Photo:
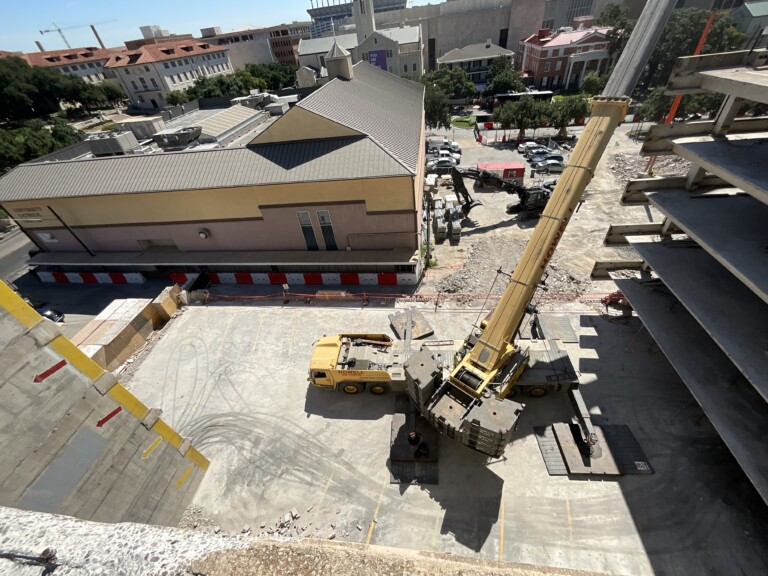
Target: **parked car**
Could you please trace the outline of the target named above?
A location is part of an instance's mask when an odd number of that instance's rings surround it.
[[[452,151],[451,149],[443,147],[438,152],[438,158],[453,158],[459,165],[461,158],[461,154]]]
[[[542,184],[542,188],[543,187],[550,190],[554,190],[555,186],[557,185],[558,179],[552,179],[546,181]]]
[[[457,162],[452,158],[439,158],[441,159],[432,160],[426,163],[426,171],[429,175],[431,173],[438,174],[448,174],[451,168],[456,166]]]
[[[550,159],[534,164],[534,169],[538,172],[547,174],[552,173],[559,173],[563,171],[565,164],[562,160],[558,160]]]
[[[42,316],[50,320],[55,323],[62,322],[64,321],[65,317],[64,313],[60,311],[55,309],[50,308],[42,312]]]
[[[539,145],[532,147],[527,147],[524,155],[528,158],[535,155],[546,154],[552,153],[552,150],[546,147]]]
[[[531,156],[528,160],[532,164],[549,160],[553,160],[564,161],[564,157],[560,154],[554,153],[542,153],[544,154],[539,154]]]
[[[461,154],[461,148],[457,142],[444,138],[441,145],[441,148],[448,148],[457,153]]]
[[[518,142],[517,149],[518,153],[525,155],[528,148],[538,147],[539,145],[531,138],[525,138]]]

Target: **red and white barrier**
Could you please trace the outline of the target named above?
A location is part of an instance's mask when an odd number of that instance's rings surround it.
[[[38,271],[37,275],[41,282],[46,283],[92,284],[140,284],[146,281],[143,275],[139,273],[101,272],[52,272]]]
[[[212,284],[217,284],[290,285],[328,286],[351,285],[384,286],[415,285],[419,282],[416,273],[359,273],[353,272],[339,273],[238,273],[208,272]]]

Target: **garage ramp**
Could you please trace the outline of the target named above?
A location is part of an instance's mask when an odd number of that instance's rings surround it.
[[[84,519],[107,522],[139,522],[175,526],[194,493],[210,463],[203,456],[159,417],[159,412],[144,405],[102,368],[90,359],[62,335],[55,324],[41,317],[4,283],[0,282],[0,446],[0,506],[70,515]]]

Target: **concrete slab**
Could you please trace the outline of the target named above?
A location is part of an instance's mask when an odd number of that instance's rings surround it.
[[[764,505],[712,428],[700,425],[701,412],[666,360],[637,336],[639,320],[626,325],[595,315],[586,306],[570,318],[580,344],[563,344],[582,373],[596,373],[597,379],[580,387],[595,419],[629,424],[656,471],[654,475],[607,481],[576,482],[548,476],[532,428],[569,418],[570,408],[565,393],[530,401],[504,458],[490,462],[447,439],[440,438],[439,486],[391,485],[388,466],[394,397],[352,396],[307,387],[307,368],[313,344],[321,335],[339,331],[388,332],[390,307],[337,305],[317,301],[311,305],[212,305],[188,308],[165,328],[151,350],[143,356],[130,383],[131,389],[164,412],[164,416],[213,460],[193,502],[226,531],[238,531],[244,526],[272,525],[295,506],[309,526],[308,534],[354,542],[492,558],[523,563],[624,574],[760,571],[768,564],[768,538],[756,527],[747,538],[743,527],[763,523]],[[462,340],[483,310],[419,307],[435,330],[435,338]],[[636,344],[630,355],[623,350]],[[567,314],[557,307],[549,312]]]
[[[768,184],[765,179],[764,168],[768,162],[768,145],[766,141],[768,132],[714,138],[710,136],[675,138],[672,142],[672,152],[718,176],[764,203],[768,204]]]
[[[746,195],[732,195],[738,189],[726,188],[703,195],[680,190],[649,192],[647,196],[653,205],[678,225],[722,265],[749,287],[755,294],[768,304],[768,258],[765,227],[768,220],[768,206]]]
[[[136,515],[148,522],[176,523],[197,486],[196,477],[190,473],[190,482],[178,483],[178,477],[191,467],[201,473],[209,463],[194,449],[184,456],[176,449],[182,439],[160,419],[148,428],[140,423],[148,408],[117,383],[102,394],[92,384],[103,377],[105,371],[86,356],[6,286],[0,283],[0,332],[3,336],[0,351],[0,404],[3,408],[0,424],[0,505],[61,514],[76,514],[83,518],[114,522]],[[111,490],[132,462],[136,464],[136,471],[118,493]],[[153,458],[147,457],[146,449],[158,436],[163,442]],[[146,478],[166,478],[169,480],[148,484]],[[168,454],[164,462],[158,457]],[[167,491],[170,483],[175,491]]]
[[[683,247],[674,243],[632,243],[634,247],[715,342],[743,373],[764,399],[768,399],[768,330],[768,306],[723,267],[703,249]]]
[[[764,500],[768,501],[768,447],[764,441],[768,432],[768,406],[690,314],[679,306],[673,306],[675,298],[657,289],[644,287],[633,279],[615,281],[640,316],[644,324],[680,375],[707,416]]]

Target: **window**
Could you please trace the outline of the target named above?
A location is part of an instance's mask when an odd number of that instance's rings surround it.
[[[560,71],[562,66],[562,61],[557,61],[556,64],[555,71]]]
[[[403,72],[406,73],[408,72],[408,68],[406,63],[403,67]]]
[[[543,88],[547,87],[548,81],[548,77],[544,76],[546,77],[543,77],[541,83],[541,87]]]
[[[150,79],[153,87],[158,88],[158,85],[154,77]]]
[[[317,214],[326,248],[326,250],[333,251],[337,250],[337,246],[334,235],[329,211],[325,210],[319,210]]]
[[[392,58],[393,55],[392,50],[387,50],[387,56],[388,58]]]
[[[303,211],[298,211],[297,215],[306,244],[308,250],[313,251],[320,250],[314,234],[309,212]]]
[[[553,29],[554,27],[554,19],[543,20],[541,28],[544,29]]]
[[[546,62],[544,66],[544,72],[546,73],[550,71],[550,62]]]
[[[94,64],[95,63],[89,63],[88,66],[89,68],[93,68],[95,67]]]
[[[143,96],[141,95],[138,96],[139,102],[144,103],[145,101]]]
[[[168,69],[169,68],[169,64],[166,62],[163,63],[164,68]]]
[[[171,82],[175,85],[177,83],[175,77],[175,75],[171,74],[173,75],[170,75]]]
[[[150,70],[148,66],[144,66],[145,72],[149,72]]]
[[[416,72],[417,67],[416,63],[413,63],[412,66],[412,71]]]
[[[138,90],[138,86],[135,81],[133,81],[132,79],[131,84],[134,90]]]
[[[552,53],[552,57],[556,57],[559,56],[559,49],[554,49]]]
[[[126,75],[130,75],[130,71],[127,69],[125,69],[125,73]]]

